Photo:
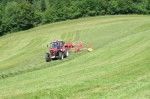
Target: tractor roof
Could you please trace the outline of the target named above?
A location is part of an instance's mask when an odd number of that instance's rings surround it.
[[[63,40],[55,40],[57,41],[53,41],[50,43],[54,43],[62,41]]]

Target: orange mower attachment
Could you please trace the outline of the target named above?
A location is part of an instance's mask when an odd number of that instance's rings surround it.
[[[82,46],[82,43],[81,40],[77,46],[75,43],[73,43],[74,47],[69,50],[71,50],[75,52],[87,50],[90,52],[94,50],[89,46],[85,47]]]

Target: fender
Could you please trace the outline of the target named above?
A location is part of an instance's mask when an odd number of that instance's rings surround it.
[[[65,52],[65,46],[62,46],[61,49],[62,52]]]

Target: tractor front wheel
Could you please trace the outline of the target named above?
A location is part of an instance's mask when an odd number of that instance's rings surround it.
[[[47,52],[45,56],[46,62],[50,62],[51,60],[50,54],[48,53]]]

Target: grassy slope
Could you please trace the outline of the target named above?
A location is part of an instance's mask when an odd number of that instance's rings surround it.
[[[43,99],[48,98],[92,98],[126,99],[149,99],[150,97],[150,54],[150,16],[145,16],[132,15],[130,16],[106,16],[90,18],[86,18],[70,21],[55,23],[42,26],[26,31],[21,32],[7,35],[0,37],[0,78],[0,98],[25,98],[23,99],[32,98],[39,98]],[[46,63],[44,57],[45,53],[49,50],[46,46],[49,42],[57,39],[62,39],[68,42],[76,42],[82,41],[85,46],[89,45],[93,47],[94,51],[89,53],[87,52],[72,53],[68,58],[61,61],[57,60],[50,63]]]

